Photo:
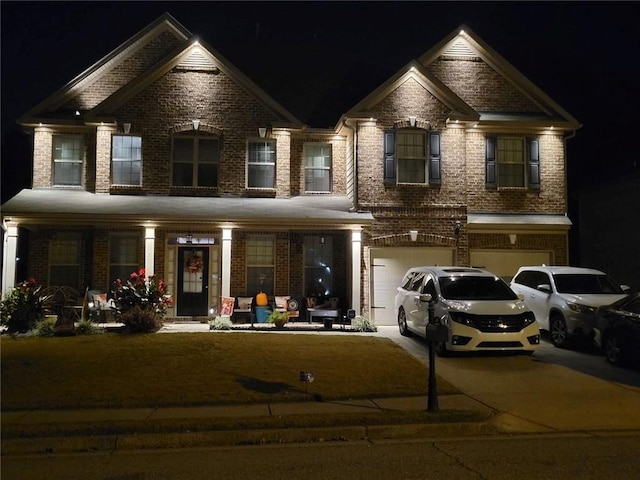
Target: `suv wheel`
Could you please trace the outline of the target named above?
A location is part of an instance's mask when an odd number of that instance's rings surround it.
[[[566,323],[563,317],[558,314],[554,314],[551,319],[550,324],[550,333],[552,342],[556,347],[561,348],[566,348],[569,342],[568,333]]]
[[[621,346],[621,342],[620,335],[614,331],[607,335],[603,343],[603,349],[606,360],[611,364],[617,366],[622,365],[624,362],[623,352]]]
[[[407,336],[407,337],[411,335],[410,331],[408,329],[406,317],[406,314],[403,308],[400,308],[398,314],[398,323],[399,331],[402,336]]]

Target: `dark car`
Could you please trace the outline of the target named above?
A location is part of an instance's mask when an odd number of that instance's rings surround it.
[[[631,363],[640,364],[640,292],[599,309],[597,315],[597,329],[599,330],[601,347],[608,362],[614,365],[630,364]]]

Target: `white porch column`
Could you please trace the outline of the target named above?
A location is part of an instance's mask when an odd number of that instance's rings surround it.
[[[4,238],[3,258],[2,281],[2,299],[14,288],[16,280],[17,247],[18,239],[18,228],[17,224],[8,223],[3,234]]]
[[[155,253],[155,227],[145,227],[145,272],[148,277],[154,275],[155,269],[154,255]]]
[[[228,228],[222,228],[222,271],[221,296],[226,297],[230,297],[231,262],[232,229]]]
[[[361,262],[362,258],[361,251],[361,230],[352,230],[352,250],[351,257],[352,261],[351,272],[351,306],[355,311],[356,315],[360,315],[361,311]]]

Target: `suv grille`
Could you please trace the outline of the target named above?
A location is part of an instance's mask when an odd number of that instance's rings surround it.
[[[477,315],[458,312],[451,312],[454,321],[467,325],[482,332],[491,333],[498,333],[517,332],[521,330],[532,323],[532,314],[529,312],[516,315]]]

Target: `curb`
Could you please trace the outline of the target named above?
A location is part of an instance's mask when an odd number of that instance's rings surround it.
[[[136,434],[69,437],[26,438],[16,439],[3,439],[1,444],[2,456],[26,454],[46,454],[79,452],[122,451],[127,450],[160,449],[274,444],[297,443],[368,441],[396,439],[485,435],[496,435],[501,432],[491,423],[463,423],[439,424],[428,424],[327,427],[315,427],[295,429],[265,429],[221,431]]]

